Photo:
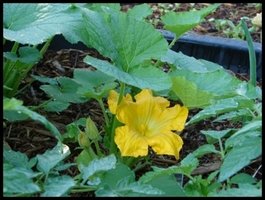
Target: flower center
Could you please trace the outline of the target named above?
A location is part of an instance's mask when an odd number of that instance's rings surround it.
[[[143,136],[147,136],[150,135],[150,130],[147,124],[142,124],[138,127],[140,128],[138,129],[141,135],[142,134]]]

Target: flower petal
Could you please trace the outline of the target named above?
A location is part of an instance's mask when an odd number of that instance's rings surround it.
[[[108,103],[109,109],[112,114],[116,114],[117,105],[118,101],[119,94],[114,90],[110,90],[107,103]]]
[[[136,127],[136,128],[141,124],[146,124],[151,116],[152,114],[152,110],[155,104],[152,94],[150,90],[145,89],[135,96],[136,102],[124,101],[121,102],[118,107],[116,115],[119,121],[122,122],[131,127]]]
[[[173,108],[177,110],[177,114],[172,124],[172,130],[182,131],[184,129],[186,120],[187,120],[188,114],[188,108],[184,106],[181,107],[180,105],[175,105]]]
[[[122,156],[131,156],[135,157],[142,156],[146,156],[148,153],[148,144],[145,138],[145,137],[142,136],[133,131],[127,126],[124,126],[116,128],[115,133],[115,142],[120,150]]]
[[[108,103],[110,112],[113,114],[116,114],[118,101],[119,97],[119,93],[118,93],[114,90],[110,90],[107,103]],[[132,98],[130,94],[126,94],[125,98],[124,96],[123,99],[125,101],[132,101]]]
[[[154,97],[154,98],[156,102],[160,107],[162,109],[163,109],[167,108],[170,104],[170,102],[166,99],[162,97]]]
[[[179,159],[179,153],[182,147],[183,143],[183,141],[180,136],[172,132],[164,132],[166,133],[157,134],[147,139],[148,143],[148,145],[152,147],[152,148],[157,154],[164,155],[171,155],[175,156],[176,159]]]

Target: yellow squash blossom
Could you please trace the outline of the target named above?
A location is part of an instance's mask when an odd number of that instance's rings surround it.
[[[116,127],[114,140],[121,152],[121,156],[131,156],[135,157],[147,155],[149,146],[158,154],[174,155],[177,160],[179,157],[179,151],[181,150],[183,143],[181,137],[172,131],[181,131],[184,129],[184,125],[188,115],[188,110],[185,106],[176,105],[173,107],[169,107],[169,101],[161,97],[154,97],[151,90],[147,89],[143,89],[140,93],[135,96],[135,102],[133,101],[131,96],[128,94],[122,99],[119,105],[117,105],[119,94],[113,90],[110,93],[108,100],[108,104],[111,112],[116,115],[117,119],[125,125],[117,128]]]

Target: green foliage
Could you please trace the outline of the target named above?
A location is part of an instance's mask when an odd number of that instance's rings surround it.
[[[248,183],[252,184],[256,183],[256,182],[255,178],[254,178],[248,174],[244,173],[240,173],[236,175],[231,178],[230,183],[235,184],[241,184]]]
[[[108,76],[100,71],[96,70],[97,71],[92,71],[84,69],[75,69],[74,71],[74,75],[73,80],[77,82],[77,83],[81,85],[78,87],[77,94],[79,94],[83,96],[88,99],[92,98],[95,99],[101,99],[106,97],[110,90],[115,88],[118,85],[113,81],[116,79],[112,78],[114,77]]]
[[[169,89],[171,84],[170,79],[168,75],[162,71],[152,66],[142,67],[137,68],[132,71],[128,72],[130,73],[125,72],[111,64],[105,61],[100,60],[89,56],[85,56],[84,62],[93,66],[104,73],[110,76],[112,76],[116,79],[129,85],[131,85],[140,88],[149,88],[154,90],[155,91],[159,91]],[[159,78],[159,83],[158,81]]]
[[[145,3],[143,4],[137,5],[132,8],[133,9],[128,10],[128,15],[134,17],[135,19],[142,20],[148,16],[152,14],[152,9]]]
[[[198,113],[191,118],[187,123],[188,124],[190,124],[201,121],[201,120],[216,116],[217,115],[232,111],[234,111],[244,107],[247,108],[253,106],[253,101],[243,97],[239,96],[232,98],[221,99],[214,102],[210,105],[206,107]]]
[[[18,56],[13,52],[4,52],[4,57],[7,59],[11,60],[13,62],[18,62],[28,64],[34,64],[38,62],[41,58],[41,54],[40,53],[36,48],[30,47],[20,47],[18,51],[19,56]]]
[[[252,185],[248,184],[244,184],[244,185],[238,188],[231,188],[224,190],[218,191],[217,193],[211,194],[208,196],[229,197],[242,197],[242,194],[244,194],[244,196],[251,197],[261,197],[262,195],[261,189],[259,189]]]
[[[68,146],[58,142],[56,146],[51,150],[47,150],[44,154],[40,155],[37,155],[38,162],[37,165],[38,170],[43,172],[47,175],[50,171],[53,168],[61,161],[67,157],[69,154],[70,156],[70,150]]]
[[[111,154],[111,155],[108,156],[100,159],[95,159],[88,164],[87,166],[82,165],[80,166],[80,170],[82,178],[83,179],[82,184],[85,184],[89,178],[93,179],[93,177],[91,177],[97,173],[103,172],[111,169],[115,168],[116,162],[117,161],[115,156]]]
[[[210,104],[213,97],[213,95],[207,91],[201,90],[197,87],[197,85],[191,82],[184,77],[179,76],[177,77],[173,77],[172,80],[173,83],[171,91],[179,98],[184,105],[185,106],[191,109],[194,108],[202,108]],[[186,92],[189,91],[188,93]]]
[[[40,196],[62,196],[66,195],[69,191],[69,189],[75,185],[73,178],[69,176],[60,176],[58,173],[59,170],[64,170],[73,165],[71,164],[66,165],[61,161],[71,152],[67,151],[70,149],[66,145],[59,143],[51,150],[47,150],[44,154],[36,156],[29,160],[26,154],[14,151],[8,148],[4,148],[4,169],[3,167],[4,175],[4,196],[30,196],[33,194],[40,194]],[[37,164],[37,169],[40,169],[40,171],[36,171],[32,168]],[[54,175],[50,175],[51,170]],[[42,178],[45,176],[45,179]]]
[[[39,175],[39,173],[37,173],[31,170],[31,169],[35,164],[34,162],[30,162],[27,156],[23,153],[14,151],[10,149],[4,149],[3,154],[4,162],[3,167],[4,175],[3,179],[4,183],[3,191],[5,195],[6,196],[10,196],[20,194],[29,194],[33,193],[38,192],[41,190],[39,186],[32,181],[32,177],[33,178]]]
[[[15,51],[8,52],[4,52],[4,72],[3,76],[4,82],[4,86],[7,88],[4,88],[4,95],[8,97],[12,97],[16,92],[18,88],[20,83],[34,64],[35,64],[41,59],[42,55],[39,51],[39,50],[33,47],[20,47],[18,50],[18,56]]]
[[[44,191],[41,195],[41,197],[58,197],[65,196],[66,193],[74,186],[75,186],[75,182],[72,177],[71,177],[67,175],[61,175],[63,176],[50,177],[48,178],[44,187],[45,193]]]
[[[176,52],[172,50],[168,49],[167,54],[161,58],[161,61],[166,62],[173,65],[170,66],[174,69],[179,69],[177,68],[184,69],[194,72],[202,73],[210,71],[214,71],[223,67],[216,65],[215,64],[216,68],[213,67],[209,68],[208,65],[207,65],[200,60],[196,59],[193,57],[188,56],[180,52]]]
[[[214,194],[221,185],[220,183],[214,182],[213,183],[210,181],[206,179],[203,179],[201,175],[198,176],[194,177],[194,179],[186,184],[184,188],[185,188],[185,192],[190,196],[194,196],[198,197],[202,196],[206,197],[207,196],[212,192]]]
[[[80,118],[80,119],[71,123],[67,125],[66,126],[66,131],[63,135],[63,141],[68,142],[77,142],[78,140],[78,135],[80,132],[79,126],[83,126],[84,128],[86,121],[86,119],[84,118]]]
[[[217,30],[221,31],[227,36],[225,37],[232,38],[240,39],[244,40],[246,36],[240,23],[238,24],[234,24],[233,21],[232,21],[228,19],[216,19],[213,21],[215,26]]]
[[[66,12],[70,9],[70,4],[31,4],[23,3],[25,4],[11,3],[13,4],[5,3],[4,6],[4,14],[3,18],[4,20],[4,38],[11,41],[15,41],[21,44],[29,44],[36,45],[44,42],[55,34],[59,34],[67,30],[68,27],[73,25],[74,20],[73,16]]]
[[[213,144],[206,144],[199,147],[199,148],[194,151],[193,150],[193,155],[198,158],[199,158],[205,155],[205,154],[214,153],[219,153],[219,150],[218,152]]]
[[[13,120],[15,119],[17,120],[16,114],[22,114],[34,120],[41,122],[47,129],[53,133],[56,138],[60,141],[62,140],[62,137],[60,133],[56,127],[43,116],[33,111],[22,105],[23,103],[23,102],[14,98],[10,99],[8,98],[4,98],[4,106],[3,104],[4,110],[4,118],[8,120],[9,120],[5,115],[5,111],[12,111],[12,115],[11,116]],[[21,119],[20,117],[19,119]]]
[[[161,58],[161,56],[165,54],[167,50],[167,43],[161,34],[157,31],[149,24],[142,21],[137,20],[127,14],[121,12],[117,12],[113,10],[108,10],[107,14],[103,15],[99,13],[92,11],[83,9],[82,12],[85,23],[85,27],[87,32],[87,36],[90,45],[96,49],[103,55],[109,58],[113,61],[114,65],[126,72],[133,67],[139,65],[144,61],[152,58],[157,59]]]
[[[213,144],[217,142],[224,137],[229,134],[232,130],[233,129],[225,129],[227,130],[218,131],[212,130],[206,131],[202,131],[200,132],[206,136],[206,139],[209,144]]]
[[[21,82],[36,62],[40,60],[40,59],[46,51],[54,35],[63,33],[67,34],[69,29],[76,26],[76,25],[81,19],[81,14],[75,7],[70,4],[23,4],[11,3],[13,4],[6,3],[4,6],[4,24],[3,29],[4,35],[4,39],[15,42],[11,52],[5,52],[4,73],[4,95],[7,97],[12,97],[16,94]],[[19,47],[21,44],[36,45],[33,47],[28,46],[24,47]],[[37,45],[45,43],[41,48],[40,53],[37,48]],[[16,56],[18,49],[19,57]]]
[[[39,186],[35,184],[32,180],[32,178],[36,176],[36,172],[35,174],[32,170],[27,169],[23,167],[16,167],[11,164],[7,163],[4,163],[3,167],[4,175],[3,179],[4,183],[3,191],[5,196],[11,196],[19,194],[29,194],[33,193],[38,192],[41,190]]]
[[[178,38],[184,33],[188,31],[193,28],[201,22],[202,22],[203,18],[215,10],[220,4],[214,4],[209,6],[198,11],[177,12],[169,12],[163,16],[161,17],[162,21],[165,25],[165,29],[166,29],[175,33],[176,34],[176,38]]]
[[[241,145],[236,146],[225,155],[224,161],[220,169],[219,180],[221,182],[225,180],[246,166],[254,159],[261,155],[261,138],[259,137],[250,137],[252,138],[247,138],[243,141]],[[234,161],[236,160],[237,162]]]

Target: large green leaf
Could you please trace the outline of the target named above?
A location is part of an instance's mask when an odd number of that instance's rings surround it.
[[[46,111],[55,112],[60,112],[68,108],[69,105],[70,107],[70,103],[56,100],[54,100],[47,103],[48,104],[43,105],[43,107]]]
[[[215,193],[210,194],[209,196],[212,197],[262,197],[262,192],[261,188],[259,189],[254,186],[250,184],[245,184],[245,187],[235,188],[230,188],[225,190],[225,189],[219,191]]]
[[[100,187],[106,184],[107,185],[111,187],[109,188],[114,188],[118,181],[126,177],[132,182],[135,181],[135,175],[133,171],[126,165],[121,163],[117,163],[115,168],[107,171],[103,174],[101,178],[101,182]],[[115,176],[112,175],[115,174]]]
[[[165,15],[161,17],[162,21],[165,25],[165,29],[171,31],[175,33],[177,38],[179,38],[182,34],[191,29],[197,25],[202,21],[204,17],[214,11],[220,4],[214,4],[209,6],[198,11],[175,12],[169,12],[165,14]]]
[[[135,6],[127,12],[129,15],[139,20],[142,20],[148,16],[152,14],[152,10],[148,4],[144,3],[144,4],[137,5]]]
[[[165,169],[164,168],[152,167],[154,171],[150,171],[146,173],[142,176],[140,177],[139,181],[143,183],[148,183],[158,177],[162,176],[166,176],[174,174],[179,174],[190,175],[194,169],[198,166],[199,162],[197,158],[192,154],[190,153],[182,160],[180,166],[172,166]]]
[[[164,194],[160,196],[166,196],[171,197],[176,196],[174,197],[181,196],[186,196],[184,191],[183,189],[177,181],[176,178],[175,174],[171,174],[173,175],[165,175],[157,176],[147,183],[150,185],[154,187],[159,189],[164,192]]]
[[[171,91],[173,91],[175,95],[179,98],[184,105],[185,106],[189,108],[202,108],[210,104],[214,96],[210,93],[206,91],[199,89],[196,84],[188,80],[183,76],[183,77],[177,76],[179,77],[173,77],[172,80],[173,85],[172,86]]]
[[[65,195],[75,184],[75,182],[72,177],[65,175],[62,176],[50,177],[49,177],[46,182],[44,186],[44,191],[41,195],[41,197],[60,197]]]
[[[70,155],[70,150],[68,146],[59,142],[58,142],[56,146],[52,149],[51,150],[47,150],[44,154],[38,155],[37,156],[38,161],[37,166],[38,169],[46,174],[48,174],[52,168],[53,168],[60,162],[69,155]]]
[[[256,120],[249,122],[236,132],[230,137],[226,140],[225,145],[226,148],[228,148],[232,146],[235,146],[241,143],[248,137],[258,136],[261,134],[262,122],[261,120]]]
[[[165,176],[163,173],[161,176],[158,176],[148,182],[144,183],[140,181],[135,183],[135,176],[133,171],[127,166],[123,164],[118,163],[115,169],[108,170],[103,174],[101,178],[101,182],[99,186],[99,189],[95,192],[96,196],[161,196],[159,195],[166,196],[184,196],[184,192],[178,184],[174,175],[169,175]],[[114,177],[113,174],[117,174]]]
[[[202,73],[207,72],[214,71],[222,68],[221,66],[217,65],[209,65],[203,62],[202,60],[196,59],[194,57],[188,56],[180,52],[176,52],[170,49],[166,52],[168,53],[162,57],[161,60],[161,61],[166,62],[175,66],[175,68],[179,68],[188,70],[194,72]]]
[[[214,102],[210,105],[206,107],[198,113],[191,118],[187,123],[186,125],[194,123],[211,117],[215,117],[220,114],[237,110],[241,108],[248,107],[252,106],[253,102],[252,100],[244,98],[245,97],[236,96],[238,97],[229,98],[225,99],[221,99]]]
[[[105,12],[105,7],[111,8],[112,9],[116,11],[118,11],[122,8],[121,7],[119,3],[85,3],[85,5],[83,7],[87,8],[94,11],[101,12]],[[78,7],[80,4],[79,2]]]
[[[62,137],[60,133],[56,127],[43,116],[33,111],[22,105],[23,103],[23,102],[14,98],[10,99],[8,98],[4,98],[4,111],[13,111],[13,114],[23,114],[28,117],[34,120],[41,122],[47,129],[53,133],[56,138],[60,141],[62,140]],[[4,114],[4,118],[6,118],[5,116]]]
[[[259,137],[250,137],[252,138],[247,138],[239,145],[233,147],[233,149],[226,154],[222,165],[220,169],[220,173],[218,179],[219,183],[225,180],[236,173],[251,162],[251,160],[256,158],[261,155],[261,138]]]
[[[80,169],[83,181],[82,183],[85,183],[87,180],[89,178],[95,174],[95,173],[107,171],[115,168],[116,164],[116,157],[112,154],[103,158],[97,159],[92,160],[87,166],[83,165],[80,166]]]
[[[171,85],[171,82],[169,76],[165,73],[157,68],[153,67],[154,66],[143,67],[139,67],[127,73],[118,68],[106,61],[103,61],[89,56],[85,56],[84,62],[93,66],[104,73],[115,78],[116,79],[129,85],[130,85],[141,88],[147,88],[151,89],[155,91],[160,91],[169,89]]]
[[[30,44],[34,45],[42,43],[56,34],[67,33],[69,28],[72,28],[76,26],[78,21],[81,21],[81,13],[76,12],[78,8],[71,7],[71,4],[55,4],[23,3],[5,3],[3,11],[4,11],[4,37],[8,40],[15,41],[22,44]]]
[[[22,153],[18,151],[17,152],[10,149],[8,150],[5,149],[3,153],[3,155],[4,161],[9,163],[13,165],[13,166],[27,168],[31,168],[31,166],[29,162],[29,160],[26,154]]]
[[[237,90],[240,85],[243,82],[238,79],[230,74],[222,68],[218,68],[220,69],[203,73],[194,72],[186,69],[182,69],[176,70],[170,74],[174,77],[183,76],[189,81],[195,84],[201,90],[203,90],[209,92],[214,95],[214,96],[219,98],[223,97],[232,96],[238,95]]]
[[[239,95],[238,90],[242,82],[227,72],[220,66],[210,62],[202,60],[196,62],[201,63],[201,68],[206,70],[206,71],[196,69],[196,63],[193,59],[189,58],[183,58],[183,62],[177,62],[178,64],[175,63],[176,67],[170,74],[172,78],[173,85],[171,89],[171,92],[182,101],[184,105],[190,108],[203,108],[211,104],[213,100],[236,96]],[[187,67],[189,64],[195,68]],[[173,61],[169,59],[171,63]],[[199,73],[198,71],[203,71]],[[186,64],[186,60],[188,61]]]
[[[34,172],[30,169],[28,169],[21,167],[16,167],[11,164],[7,163],[4,163],[3,168],[4,173],[3,174],[3,190],[4,196],[10,196],[20,194],[18,195],[25,194],[29,194],[38,192],[41,190],[39,186],[33,182],[32,178],[39,174]]]
[[[47,85],[42,85],[40,88],[44,91],[56,101],[78,103],[82,103],[86,101],[86,99],[82,98],[82,96],[77,94],[77,88],[81,85],[74,80],[70,78],[66,77],[58,77],[54,79],[59,83],[55,84]],[[66,107],[66,105],[61,105],[61,107]],[[51,104],[50,107],[52,106]]]
[[[205,144],[201,146],[192,153],[195,157],[199,158],[205,155],[205,154],[214,153],[220,153],[220,152],[216,150],[215,146],[212,144]]]
[[[167,42],[160,32],[154,29],[154,27],[150,24],[137,20],[125,13],[119,12],[109,9],[104,14],[92,11],[87,9],[83,9],[83,14],[87,36],[90,45],[99,51],[103,55],[112,59],[116,66],[125,71],[127,71],[131,68],[141,63],[146,60],[154,59],[158,59],[166,53],[168,46]]]
[[[217,142],[222,138],[232,131],[232,129],[228,129],[219,131],[211,130],[209,130],[205,131],[203,130],[200,132],[206,136],[206,139],[209,144],[213,144]]]
[[[243,119],[248,119],[247,121],[252,119],[252,114],[249,110],[245,109],[239,109],[239,110],[226,113],[222,115],[221,115],[212,122],[221,122],[226,120],[233,121],[243,121],[241,120],[246,121]]]
[[[238,174],[237,174],[231,178],[230,182],[234,184],[244,184],[248,183],[252,184],[256,183],[256,182],[255,178],[248,174],[244,173],[240,173]]]
[[[87,98],[91,98],[100,99],[104,97],[106,97],[110,90],[115,88],[118,85],[114,82],[115,78],[112,77],[105,74],[98,70],[94,71],[83,69],[75,69],[74,72],[74,80],[81,85],[78,89],[77,93],[83,95]]]
[[[130,177],[126,177],[124,178],[123,178],[116,183],[115,188],[112,189],[109,185],[105,185],[97,190],[96,192],[97,196],[118,197],[125,197],[123,196],[131,197],[148,196],[152,196],[163,195],[164,193],[160,190],[148,184],[144,184],[139,182],[131,182],[131,181]]]
[[[19,58],[15,53],[11,52],[6,52],[4,53],[4,57],[12,61],[13,62],[20,61],[18,62],[29,64],[34,64],[38,62],[41,58],[41,54],[40,54],[39,50],[33,47],[20,47],[18,50],[19,54]]]

